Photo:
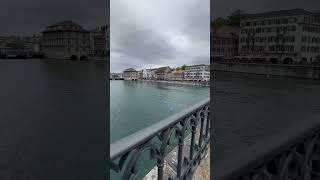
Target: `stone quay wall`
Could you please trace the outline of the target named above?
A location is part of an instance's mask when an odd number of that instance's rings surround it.
[[[211,71],[213,71],[213,77],[214,75],[214,71],[234,72],[239,73],[255,74],[259,75],[274,76],[291,77],[295,78],[316,79],[320,79],[320,66],[302,65],[295,65],[273,64],[266,64],[244,63],[212,63],[211,66]]]

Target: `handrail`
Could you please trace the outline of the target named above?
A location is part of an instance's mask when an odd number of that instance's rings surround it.
[[[111,169],[117,173],[121,173],[124,180],[129,179],[137,174],[133,171],[139,158],[144,151],[150,152],[153,158],[157,160],[158,172],[158,179],[163,179],[163,171],[164,159],[166,155],[166,150],[169,146],[169,142],[174,133],[179,141],[177,157],[178,161],[176,179],[181,179],[191,175],[194,171],[194,165],[198,165],[206,152],[210,140],[209,131],[210,118],[209,117],[209,107],[210,97],[172,116],[119,140],[110,145],[110,151]],[[187,134],[187,130],[191,128],[191,146],[189,159],[185,157],[183,159],[183,154],[184,140]],[[198,131],[199,133],[199,142],[195,143],[195,136]],[[160,144],[156,144],[151,141],[156,139],[160,140]],[[183,163],[190,163],[189,167],[182,166]],[[196,130],[200,128],[200,131]]]
[[[213,178],[217,180],[259,179],[275,179],[284,180],[290,177],[291,179],[308,180],[313,178],[318,179],[320,178],[320,167],[312,166],[315,161],[320,162],[320,159],[315,156],[320,156],[320,138],[320,123],[319,117],[303,121],[303,124],[297,123],[283,131],[268,138],[246,149],[225,159],[214,161]]]

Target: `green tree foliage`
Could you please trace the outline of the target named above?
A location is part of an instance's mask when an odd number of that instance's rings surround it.
[[[216,19],[212,21],[210,25],[212,29],[216,30],[222,27],[227,25],[231,26],[235,26],[240,27],[241,14],[242,16],[245,12],[241,10],[237,10],[232,13],[231,14],[227,19],[221,17],[217,18]]]
[[[185,70],[186,66],[187,65],[183,65],[182,67],[181,65],[181,70]]]
[[[220,17],[211,22],[211,27],[212,29],[216,30],[225,25],[228,23],[226,19]]]
[[[233,12],[228,18],[228,24],[231,26],[236,26],[240,27],[241,14],[242,16],[244,13],[245,12],[241,10],[237,10]]]
[[[14,41],[7,43],[6,46],[10,48],[19,49],[24,49],[24,42],[20,40],[14,40]]]

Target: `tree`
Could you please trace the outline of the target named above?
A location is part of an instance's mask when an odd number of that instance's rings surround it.
[[[183,65],[182,67],[181,65],[181,70],[185,70],[186,66],[187,65]]]
[[[241,17],[245,12],[241,10],[237,10],[235,11],[229,16],[228,17],[228,24],[231,26],[236,26],[240,27],[240,23]]]
[[[6,45],[6,47],[12,48],[15,49],[24,49],[24,42],[20,40],[13,40],[15,41],[8,42]]]
[[[223,26],[228,24],[228,21],[225,19],[220,17],[211,22],[211,25],[210,25],[214,32]]]

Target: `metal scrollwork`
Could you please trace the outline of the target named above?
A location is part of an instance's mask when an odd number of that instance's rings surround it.
[[[176,172],[174,177],[170,176],[166,179],[190,179],[197,166],[204,157],[207,151],[210,138],[209,133],[209,106],[210,98],[204,101],[199,103],[188,109],[160,122],[152,127],[144,129],[117,142],[112,144],[110,157],[111,161],[111,170],[119,174],[122,180],[130,180],[135,178],[139,170],[138,163],[143,154],[149,153],[151,159],[155,159],[158,172],[158,180],[164,180],[164,165],[166,156],[174,143],[169,142],[174,139],[178,143],[176,148],[177,150],[176,156],[177,162],[174,168]],[[186,151],[186,146],[185,138],[191,136],[191,142],[188,156],[185,155]],[[196,142],[196,134],[199,133],[199,140]]]
[[[255,159],[240,159],[247,162],[239,164],[245,165],[233,169],[233,174],[225,172],[216,176],[218,176],[217,180],[288,180],[316,180],[320,179],[320,131],[314,131],[314,129],[319,129],[320,125],[316,123],[308,125],[311,127],[305,127],[305,132],[302,126],[298,129],[293,129],[289,132],[293,136],[284,136],[289,139],[285,139],[281,140],[282,144],[276,142],[277,145],[272,146],[271,140],[267,147],[272,147],[270,151],[262,151],[265,153],[256,153]],[[257,146],[252,149],[259,151],[262,146]],[[298,137],[300,132],[303,136]]]

